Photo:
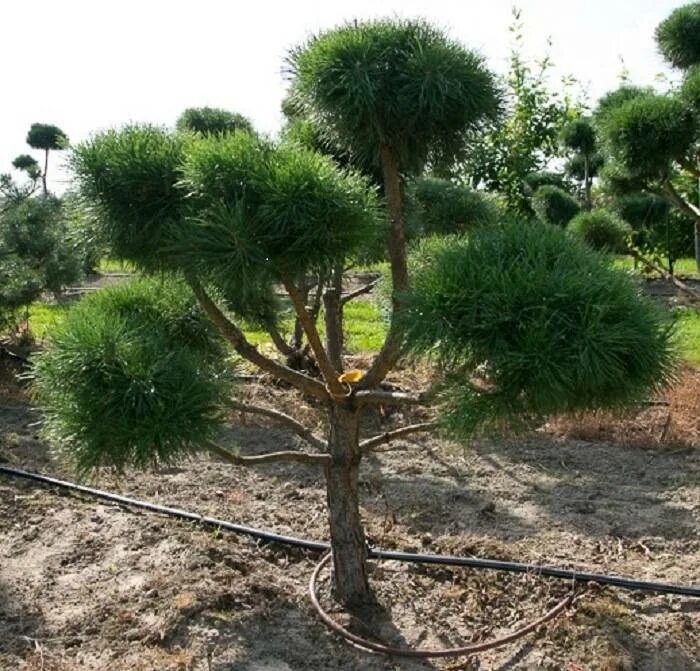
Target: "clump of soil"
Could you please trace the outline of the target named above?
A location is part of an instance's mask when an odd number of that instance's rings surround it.
[[[351,648],[332,635],[311,611],[306,592],[309,575],[320,557],[84,498],[77,498],[0,474],[0,669],[43,671],[210,670],[275,671],[420,669],[687,670],[700,668],[699,600],[606,588],[587,592],[565,616],[520,641],[466,660],[428,662],[385,658]],[[648,407],[627,420],[610,417],[554,423],[529,438],[476,441],[467,448],[419,433],[365,459],[361,475],[362,511],[371,545],[413,551],[508,559],[685,584],[700,584],[700,452],[697,440],[698,373],[688,369],[679,385],[661,398],[669,405]],[[324,580],[323,602],[355,630],[394,645],[445,647],[496,637],[543,614],[571,585],[537,576],[373,562],[372,581],[384,610],[382,620],[351,622],[331,604]],[[100,473],[95,484],[105,489],[291,535],[320,539],[328,538],[323,475],[312,466],[273,465],[248,471],[204,457],[148,472]],[[71,479],[74,475],[52,457],[36,433],[39,417],[7,370],[0,388],[0,457],[11,465]],[[226,439],[247,454],[300,447],[295,437],[277,428],[249,420],[230,429]],[[285,391],[252,385],[249,394],[273,393],[281,404],[314,423],[312,406],[296,405]],[[397,409],[369,419],[365,432],[395,428],[406,419]],[[596,422],[597,432],[586,432],[587,423]],[[672,414],[662,438],[665,413]]]

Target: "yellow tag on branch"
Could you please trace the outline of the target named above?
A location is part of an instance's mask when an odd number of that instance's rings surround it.
[[[342,383],[348,383],[353,384],[359,382],[363,375],[363,371],[358,369],[354,369],[345,372],[338,377],[338,381]]]

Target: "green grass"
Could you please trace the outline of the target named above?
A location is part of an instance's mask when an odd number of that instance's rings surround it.
[[[70,303],[51,303],[35,302],[29,306],[29,328],[31,332],[36,340],[43,340],[57,322],[61,320],[66,313],[69,307]]]
[[[130,262],[116,259],[104,258],[98,262],[96,270],[100,273],[111,273],[134,272],[135,270],[134,266]]]
[[[678,335],[681,354],[683,359],[696,366],[700,366],[700,310],[689,308],[684,308],[678,310]]]
[[[347,303],[344,312],[344,325],[346,336],[346,348],[350,353],[371,352],[378,351],[381,347],[386,334],[388,325],[384,320],[381,310],[372,302],[365,300],[356,300]]]

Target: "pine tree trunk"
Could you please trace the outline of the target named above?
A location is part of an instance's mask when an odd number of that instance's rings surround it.
[[[45,149],[45,160],[44,169],[42,173],[42,178],[43,192],[44,196],[48,196],[47,181],[48,160],[49,156],[49,149]]]
[[[359,607],[372,603],[373,599],[368,582],[366,561],[367,551],[359,509],[358,479],[361,454],[359,448],[359,414],[353,409],[349,409],[333,403],[330,418],[329,448],[331,456],[331,464],[326,468],[327,494],[334,573],[334,595],[337,600],[347,607]]]
[[[695,254],[696,269],[700,274],[700,220],[695,220],[694,232]]]

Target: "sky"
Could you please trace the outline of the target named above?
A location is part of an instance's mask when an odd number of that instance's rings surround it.
[[[171,125],[184,108],[196,106],[222,107],[248,116],[259,131],[274,134],[281,127],[280,103],[285,93],[284,61],[287,51],[316,32],[349,20],[385,16],[422,17],[446,29],[452,37],[482,54],[495,72],[506,73],[512,42],[509,31],[513,0],[293,0],[274,2],[268,0],[22,0],[4,0],[0,17],[0,62],[4,64],[0,110],[0,172],[9,172],[13,158],[22,152],[42,157],[24,143],[31,122],[53,123],[63,129],[74,144],[98,131],[133,121]],[[651,84],[660,73],[673,77],[656,51],[653,28],[684,0],[519,0],[527,55],[540,58],[549,50],[555,66],[551,85],[556,86],[560,77],[571,73],[586,88],[591,103],[617,85],[624,66],[634,83]],[[49,168],[49,188],[61,192],[70,180],[59,155],[54,157]]]

